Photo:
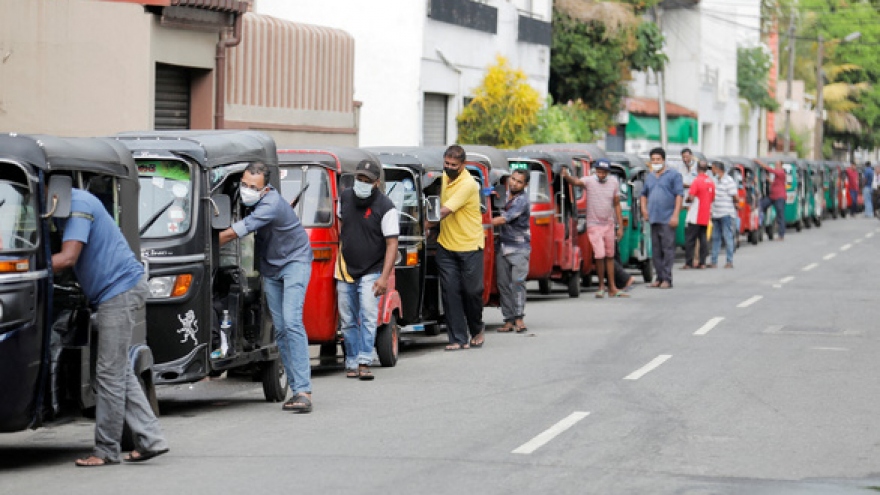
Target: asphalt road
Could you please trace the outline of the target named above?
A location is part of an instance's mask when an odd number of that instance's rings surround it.
[[[732,269],[674,271],[674,290],[655,290],[638,283],[629,300],[594,299],[592,290],[570,300],[561,286],[549,297],[531,293],[526,313],[530,334],[488,334],[484,348],[444,353],[444,338],[421,338],[407,344],[396,368],[376,369],[373,383],[346,379],[338,365],[317,367],[314,373],[315,412],[295,416],[263,401],[260,384],[228,379],[160,389],[163,427],[173,450],[146,464],[87,469],[74,467],[72,461],[92,445],[92,424],[85,420],[35,431],[0,435],[0,494],[60,493],[69,494],[237,493],[480,494],[508,493],[601,494],[803,494],[867,493],[880,484],[880,430],[873,428],[880,412],[878,305],[880,221],[848,218],[788,236],[786,241],[741,246]],[[498,310],[486,309],[485,320],[493,329],[502,323]]]

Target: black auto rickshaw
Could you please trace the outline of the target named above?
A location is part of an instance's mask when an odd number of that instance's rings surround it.
[[[72,186],[86,190],[97,196],[115,219],[133,251],[139,256],[138,215],[137,205],[126,205],[125,198],[137,197],[138,185],[136,166],[126,148],[112,139],[36,136],[0,134],[0,431],[8,432],[37,427],[69,415],[94,412],[95,403],[94,379],[97,338],[94,334],[97,329],[91,308],[71,270],[54,275],[51,265],[51,255],[60,250],[63,234],[56,220],[70,215]],[[145,321],[142,314],[133,331],[130,361],[154,410],[158,410],[151,372],[153,357],[145,342]]]
[[[157,385],[194,382],[227,370],[262,381],[265,398],[269,402],[281,401],[287,396],[288,384],[275,342],[272,322],[267,309],[254,253],[254,236],[250,235],[219,247],[219,232],[248,213],[238,199],[239,182],[246,167],[253,162],[262,162],[271,169],[270,185],[280,188],[275,143],[268,135],[253,131],[150,131],[121,134],[116,138],[129,149],[136,162],[140,185],[140,195],[126,198],[126,204],[139,203],[139,229],[143,259],[149,274],[150,296],[147,303],[148,328],[147,341],[155,357],[154,378]]]

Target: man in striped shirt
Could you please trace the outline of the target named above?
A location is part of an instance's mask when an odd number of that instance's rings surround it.
[[[737,215],[737,187],[735,182],[725,171],[725,167],[722,162],[714,161],[712,165],[715,183],[715,199],[713,205],[712,217],[713,225],[711,262],[707,267],[712,268],[717,267],[722,238],[726,246],[726,261],[725,268],[733,268],[733,260],[735,244],[735,237],[734,228],[736,224],[735,220]]]

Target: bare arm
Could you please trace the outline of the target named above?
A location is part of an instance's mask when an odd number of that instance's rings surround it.
[[[79,241],[71,240],[69,241],[64,241],[60,251],[52,256],[53,272],[57,273],[66,269],[74,266],[80,255],[84,244]]]
[[[382,273],[377,281],[374,283],[373,290],[374,295],[378,296],[386,293],[388,282],[396,260],[398,248],[398,239],[395,237],[386,238],[386,249],[385,253]]]
[[[219,241],[220,247],[235,239],[239,237],[232,228],[228,228],[223,231],[219,234]]]
[[[622,239],[623,233],[623,228],[622,209],[620,204],[620,200],[619,196],[615,195],[614,200],[614,207],[616,215],[617,221],[617,240]]]
[[[644,195],[640,199],[640,201],[642,216],[646,221],[650,222],[650,217],[649,219],[647,204],[647,199]]]
[[[678,226],[679,220],[679,216],[681,208],[682,202],[682,196],[676,196],[674,209],[673,214],[670,220],[669,225],[674,228]]]

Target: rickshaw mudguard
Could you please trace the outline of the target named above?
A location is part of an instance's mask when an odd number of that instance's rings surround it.
[[[152,372],[152,370],[154,363],[152,352],[148,346],[144,344],[135,344],[130,347],[128,353],[129,362],[135,375],[139,376],[148,371]]]
[[[390,290],[383,295],[379,302],[379,318],[377,322],[377,327],[388,323],[395,312],[402,315],[401,301],[400,296],[397,290]]]

